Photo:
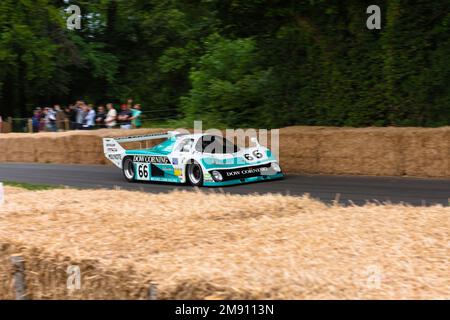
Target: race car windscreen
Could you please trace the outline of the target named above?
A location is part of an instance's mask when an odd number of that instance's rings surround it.
[[[231,153],[235,153],[239,151],[239,147],[225,138],[211,135],[206,135],[200,138],[196,146],[196,151],[204,153],[221,154]]]
[[[162,152],[167,152],[167,153],[172,151],[174,146],[174,141],[170,139],[169,139],[157,145],[152,148],[153,151]]]

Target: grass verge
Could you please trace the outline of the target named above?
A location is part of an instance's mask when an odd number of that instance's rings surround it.
[[[4,186],[8,186],[15,187],[25,189],[31,191],[49,190],[58,189],[64,188],[64,187],[60,185],[56,185],[38,184],[26,183],[11,181],[3,181]]]

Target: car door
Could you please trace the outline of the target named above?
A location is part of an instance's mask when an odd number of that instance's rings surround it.
[[[185,182],[185,173],[184,171],[186,162],[190,157],[193,149],[194,143],[194,138],[188,137],[180,140],[175,146],[173,151],[171,155],[171,161],[174,168],[174,174],[184,182]]]

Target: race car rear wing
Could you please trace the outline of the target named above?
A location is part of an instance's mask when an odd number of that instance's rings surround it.
[[[143,135],[115,138],[116,141],[120,143],[144,141],[158,139],[164,139],[173,136],[173,132],[168,132],[166,133],[160,133]]]
[[[108,159],[115,165],[120,168],[122,168],[122,161],[126,154],[126,150],[121,146],[122,143],[135,142],[139,142],[151,140],[162,139],[167,139],[171,137],[179,134],[179,132],[174,131],[170,131],[165,133],[159,133],[143,135],[114,138],[104,138],[103,143],[104,153],[107,159]]]

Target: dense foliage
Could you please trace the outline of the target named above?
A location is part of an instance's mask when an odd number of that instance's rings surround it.
[[[118,102],[133,96],[154,118],[178,115],[187,121],[201,119],[216,126],[253,126],[276,127],[296,124],[345,126],[398,125],[436,126],[450,124],[450,2],[446,0],[380,0],[376,3],[382,9],[382,30],[368,30],[366,9],[374,1],[308,0],[285,1],[279,0],[108,0],[85,1],[17,0],[0,0],[0,115],[28,116],[33,107],[57,103],[65,104],[81,98],[93,103]],[[66,27],[67,14],[64,10],[70,4],[80,5],[83,15],[82,30],[69,31]]]

